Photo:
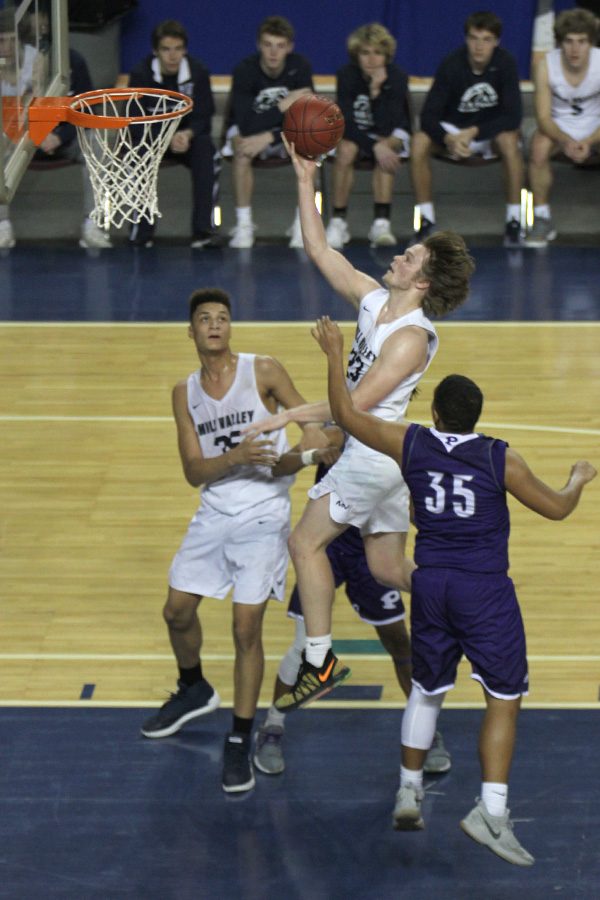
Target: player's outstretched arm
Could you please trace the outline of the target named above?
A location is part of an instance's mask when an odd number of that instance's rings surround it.
[[[553,489],[534,474],[520,455],[510,448],[506,451],[505,476],[505,486],[508,492],[528,508],[549,519],[561,520],[567,517],[577,506],[584,486],[596,476],[596,470],[588,461],[578,461],[573,465],[566,485],[560,490]]]
[[[299,156],[283,136],[284,141],[293,163],[297,178],[298,188],[298,202],[304,245],[307,254],[335,290],[357,308],[362,297],[381,285],[370,276],[355,269],[343,255],[328,246],[322,219],[315,205],[314,196],[314,180],[317,163]]]
[[[274,415],[254,423],[241,433],[251,435],[273,432],[293,422],[300,425],[304,432],[301,442],[302,449],[325,447],[328,443],[319,426],[330,418],[328,402],[306,404],[303,397],[297,390],[284,366],[274,358],[266,356],[256,358],[256,370],[257,384],[266,406]],[[276,412],[279,406],[284,408]]]
[[[334,420],[343,429],[366,445],[391,457],[400,464],[402,456],[402,445],[407,426],[398,423],[385,421],[368,413],[362,412],[355,407],[345,381],[343,337],[338,325],[326,316],[318,319],[311,333],[327,356],[328,364],[328,389],[330,405]]]
[[[234,465],[258,465],[272,467],[276,464],[278,457],[272,441],[267,439],[258,439],[254,436],[249,436],[235,447],[215,457],[205,458],[201,451],[194,425],[187,407],[187,385],[185,381],[175,386],[172,397],[174,416],[177,428],[178,444],[184,475],[189,484],[195,487],[211,482],[225,475]]]
[[[310,448],[303,452],[301,444],[297,444],[279,458],[278,462],[272,471],[274,477],[286,476],[295,474],[307,465],[316,465],[323,463],[330,468],[339,458],[344,441],[343,431],[335,426],[328,426],[322,430],[328,442],[327,446],[323,448]],[[310,455],[309,461],[304,457],[305,452]]]
[[[289,424],[295,423],[301,426],[314,423],[322,423],[331,420],[331,413],[328,401],[321,401],[311,404],[305,404],[292,408],[283,410],[267,418],[253,424],[244,429],[241,433],[252,435],[260,433],[269,433],[285,427]]]

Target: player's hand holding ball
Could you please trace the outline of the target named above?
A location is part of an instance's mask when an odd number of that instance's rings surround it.
[[[296,154],[308,160],[316,160],[336,147],[343,135],[345,126],[343,114],[337,104],[330,100],[310,94],[298,98],[288,109],[284,118],[283,133],[288,145],[293,144]]]

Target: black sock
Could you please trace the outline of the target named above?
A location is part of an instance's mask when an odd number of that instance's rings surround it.
[[[345,219],[347,212],[347,207],[334,207],[333,212],[333,217]]]
[[[380,218],[391,219],[391,203],[374,203],[374,218],[376,219]]]
[[[191,686],[203,680],[203,676],[201,664],[199,661],[198,664],[191,668],[185,668],[179,667],[179,679],[187,686]]]
[[[232,729],[234,733],[246,735],[250,735],[254,719],[253,718],[246,718],[240,717],[234,714],[233,717],[233,725]]]

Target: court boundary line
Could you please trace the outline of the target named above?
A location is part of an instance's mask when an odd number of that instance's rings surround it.
[[[14,422],[24,424],[39,424],[47,422],[69,422],[76,423],[93,422],[101,424],[105,423],[146,424],[173,424],[173,416],[136,416],[62,415],[38,415],[0,414],[0,423]],[[588,436],[600,436],[600,428],[587,428],[495,422],[483,421],[478,423],[482,429],[512,430]],[[428,426],[431,422],[418,419],[414,420],[420,424]]]
[[[188,320],[181,321],[157,322],[153,321],[143,322],[120,322],[98,321],[91,322],[75,321],[70,322],[60,321],[0,321],[0,328],[101,328],[186,328],[189,324]],[[600,327],[600,320],[581,320],[557,321],[544,320],[540,321],[519,320],[509,322],[502,320],[435,321],[436,327],[448,328],[465,327],[504,327],[547,328]],[[275,321],[233,321],[234,329],[256,327],[263,329],[287,327],[310,327],[314,320]],[[356,320],[341,320],[336,320],[340,326],[356,327]]]
[[[173,660],[173,654],[114,654],[70,653],[0,653],[0,661],[82,661],[97,662],[104,661],[157,662]],[[600,662],[600,654],[557,654],[553,655],[545,654],[528,654],[527,658],[529,662]],[[354,661],[367,662],[388,661],[389,656],[386,652],[374,654],[350,653],[346,655]],[[232,662],[235,658],[233,653],[212,654],[202,653],[202,660],[214,662]],[[281,654],[264,654],[265,661],[276,662],[281,661]],[[463,658],[460,663],[464,665],[467,661]]]
[[[23,708],[57,708],[74,709],[78,708],[111,709],[139,709],[160,708],[161,701],[124,700],[120,701],[78,700],[0,700],[0,709]],[[312,710],[336,709],[369,711],[374,710],[405,710],[405,701],[339,701],[316,702],[310,705]],[[598,711],[598,702],[535,702],[529,703],[524,697],[522,711],[550,709],[569,710],[586,709]],[[444,702],[443,709],[479,709],[484,710],[486,706],[484,701],[471,703],[467,702],[449,702]],[[233,709],[233,702],[221,702],[219,709]],[[271,702],[258,703],[258,709],[270,709]]]

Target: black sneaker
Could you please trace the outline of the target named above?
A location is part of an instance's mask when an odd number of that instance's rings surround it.
[[[506,225],[504,235],[504,239],[503,243],[506,248],[517,248],[522,246],[522,230],[519,221],[515,219],[511,219]]]
[[[425,217],[422,217],[419,230],[414,232],[413,236],[409,242],[408,246],[413,246],[422,242],[429,236],[433,234],[437,231],[436,223],[432,222]]]
[[[318,699],[328,693],[340,683],[349,677],[351,670],[340,661],[330,648],[321,668],[317,668],[306,661],[304,651],[302,655],[302,662],[295,685],[275,702],[275,708],[285,713],[292,711]]]
[[[220,697],[214,689],[205,679],[191,686],[185,685],[182,681],[178,681],[178,692],[170,694],[170,699],[163,705],[157,713],[145,721],[140,732],[147,738],[162,738],[176,733],[185,723],[194,718],[213,711],[220,705]]]
[[[225,739],[222,781],[223,790],[228,793],[248,791],[254,787],[255,781],[250,755],[251,741],[250,735],[240,734],[234,732],[227,735]]]
[[[148,248],[153,247],[154,225],[152,225],[145,220],[140,221],[142,222],[132,224],[129,237],[129,242],[130,246]]]

